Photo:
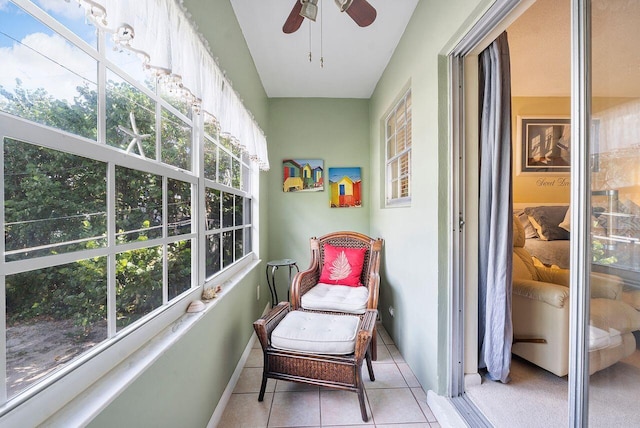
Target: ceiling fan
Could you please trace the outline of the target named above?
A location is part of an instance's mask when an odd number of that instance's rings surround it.
[[[355,23],[361,27],[365,27],[373,23],[377,15],[376,9],[365,0],[334,0],[341,12],[345,12],[353,19]],[[299,29],[305,17],[315,22],[318,9],[318,0],[295,0],[295,4],[283,26],[283,32],[287,34],[293,33]]]

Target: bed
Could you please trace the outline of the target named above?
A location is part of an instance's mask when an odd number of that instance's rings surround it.
[[[594,265],[601,265],[609,269],[613,268],[631,272],[636,276],[640,270],[640,206],[628,198],[619,201],[617,191],[592,191],[592,228]],[[525,249],[541,263],[547,266],[555,266],[569,269],[570,241],[570,207],[565,204],[517,203],[514,207],[514,214],[524,227],[526,239]]]
[[[570,224],[569,220],[570,214],[568,205],[556,204],[520,203],[514,205],[514,215],[524,227],[526,239],[525,248],[533,257],[545,266],[555,266],[568,269],[570,265]]]

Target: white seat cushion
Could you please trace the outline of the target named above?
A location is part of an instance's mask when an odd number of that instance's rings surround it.
[[[619,331],[615,329],[611,328],[609,329],[610,339],[610,347],[615,347],[621,345],[623,341],[622,336],[620,331]]]
[[[273,347],[286,350],[306,352],[310,353],[340,355],[354,353],[356,337],[360,320],[358,316],[346,315],[337,315],[294,311],[287,314],[273,331],[271,337],[271,343]]]
[[[354,287],[350,286],[323,284],[325,283],[319,283],[301,297],[301,307],[308,310],[340,312],[358,314],[366,313],[368,297],[368,289],[363,286]]]
[[[611,344],[611,336],[609,332],[601,329],[591,325],[589,327],[589,352],[609,347]]]

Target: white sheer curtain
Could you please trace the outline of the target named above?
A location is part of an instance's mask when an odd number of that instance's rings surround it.
[[[232,141],[248,154],[251,160],[257,163],[261,170],[268,170],[269,166],[266,137],[249,111],[244,106],[239,96],[233,89],[216,63],[207,46],[186,15],[182,5],[174,0],[75,0],[85,8],[88,17],[97,25],[112,34],[115,41],[124,47],[138,54],[142,59],[146,67],[159,76],[160,80],[182,95],[196,106],[214,117],[222,135],[228,136]]]

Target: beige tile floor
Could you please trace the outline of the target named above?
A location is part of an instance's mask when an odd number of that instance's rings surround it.
[[[353,427],[359,426],[380,428],[387,427],[401,428],[440,427],[426,402],[426,395],[414,375],[382,325],[378,322],[378,360],[373,363],[375,382],[370,381],[365,367],[363,375],[365,386],[366,403],[369,419],[366,423],[362,421],[357,396],[354,392],[334,390],[272,379],[268,380],[264,402],[258,402],[258,394],[261,382],[263,359],[259,343],[256,341],[218,426],[222,428],[257,427],[325,427],[330,426]]]

